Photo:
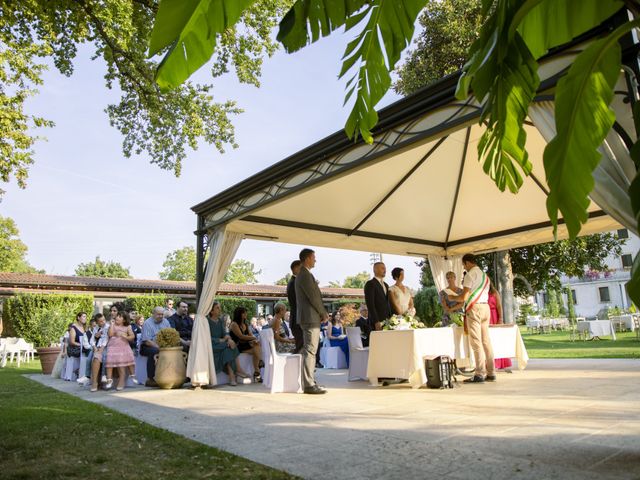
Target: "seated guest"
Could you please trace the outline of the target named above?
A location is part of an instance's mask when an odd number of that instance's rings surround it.
[[[324,368],[320,361],[320,352],[323,347],[325,338],[327,338],[327,331],[329,327],[330,323],[329,319],[321,321],[320,328],[320,337],[316,354],[316,368]]]
[[[253,359],[254,372],[253,376],[256,383],[260,380],[260,371],[259,371],[262,353],[259,343],[256,337],[251,334],[247,325],[247,310],[243,307],[238,307],[234,310],[233,319],[230,328],[230,336],[236,344],[240,353],[247,353],[252,355]]]
[[[270,328],[270,325],[269,325],[264,317],[259,317],[258,319],[258,323],[259,327],[261,330],[265,328]]]
[[[169,323],[164,316],[164,311],[163,307],[155,307],[151,317],[146,320],[143,325],[141,341],[140,354],[147,357],[147,380],[145,385],[151,387],[158,387],[154,379],[155,375],[155,362],[154,355],[159,354],[159,348],[155,341],[158,334],[162,328],[171,328]]]
[[[228,374],[230,386],[237,386],[236,377],[236,372],[242,376],[249,377],[242,370],[238,363],[239,352],[235,343],[232,338],[228,335],[224,325],[224,320],[220,318],[221,310],[220,303],[216,301],[212,306],[209,314],[207,318],[209,324],[212,344],[214,365],[217,373],[224,371]]]
[[[340,313],[336,311],[333,314],[331,318],[331,328],[326,330],[329,336],[330,344],[333,347],[340,347],[344,354],[345,354],[347,366],[349,365],[349,351],[348,340],[344,331],[344,328],[341,321]]]
[[[360,318],[357,320],[355,325],[360,328],[363,347],[369,347],[369,339],[371,331],[371,327],[369,323],[368,316],[368,311],[367,307],[364,302],[360,307]]]
[[[272,327],[273,319],[273,315],[269,314],[266,317],[266,323],[271,327]]]
[[[290,323],[290,313],[291,312],[287,311],[286,312],[283,319],[283,324],[285,327],[285,332],[288,338],[294,338],[294,337]]]
[[[188,314],[188,304],[181,300],[178,304],[176,313],[167,319],[172,327],[177,330],[180,336],[180,340],[184,350],[188,351],[190,346],[193,327],[193,321]]]
[[[107,376],[107,380],[106,389],[110,389],[113,382],[113,370],[115,367],[118,371],[119,381],[116,390],[120,391],[124,389],[126,381],[125,370],[129,370],[131,379],[135,381],[135,360],[129,342],[135,338],[129,322],[129,318],[126,312],[119,312],[116,317],[115,322],[110,325],[108,333],[109,339],[106,358]],[[139,382],[134,381],[134,384]]]
[[[256,317],[252,317],[249,328],[252,335],[259,341],[260,339],[260,333],[261,329],[258,324],[257,318]]]
[[[272,325],[276,350],[279,353],[294,353],[295,349],[295,340],[289,337],[284,327],[285,326],[284,317],[286,311],[286,306],[282,303],[277,303],[274,308],[274,312],[275,314]]]
[[[167,299],[165,303],[165,307],[163,310],[163,314],[164,318],[168,318],[174,314],[176,312],[174,308],[174,303],[173,299],[169,298],[170,299]]]
[[[447,287],[440,292],[440,299],[443,310],[442,326],[449,326],[452,322],[450,314],[461,314],[463,311],[464,303],[452,300],[449,298],[455,296],[463,294],[463,289],[456,284],[456,276],[454,272],[450,271],[446,273]]]
[[[98,389],[98,384],[102,368],[102,365],[106,359],[106,353],[105,349],[109,340],[108,333],[108,327],[106,324],[106,320],[103,314],[97,314],[95,318],[96,320],[96,327],[93,328],[92,337],[90,342],[93,353],[93,357],[91,363],[91,392],[96,392]]]

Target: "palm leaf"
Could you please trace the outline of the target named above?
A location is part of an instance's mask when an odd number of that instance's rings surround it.
[[[390,71],[394,68],[402,52],[409,44],[414,32],[414,25],[418,15],[428,0],[298,0],[282,20],[278,37],[288,52],[295,51],[327,35],[344,24],[349,31],[359,25],[364,25],[363,29],[355,39],[349,43],[345,49],[340,78],[353,69],[357,69],[352,78],[347,83],[345,98],[345,104],[355,93],[355,102],[344,128],[348,136],[355,139],[360,136],[369,143],[373,141],[371,130],[377,123],[378,116],[374,108],[391,86]]]
[[[256,0],[189,0],[185,3],[181,0],[162,0],[152,35],[150,50],[151,55],[171,44],[171,47],[159,65],[156,72],[156,81],[163,91],[177,87],[211,58],[219,35],[237,23],[243,12]]]
[[[621,52],[617,39],[610,36],[595,42],[577,56],[567,74],[558,83],[556,93],[555,115],[557,135],[547,146],[544,153],[544,163],[547,180],[550,190],[547,200],[547,210],[555,230],[557,229],[558,211],[562,212],[570,237],[574,238],[588,218],[589,195],[595,185],[592,173],[600,161],[601,155],[597,150],[615,122],[615,114],[609,106],[614,94],[613,90],[619,76],[621,65]]]

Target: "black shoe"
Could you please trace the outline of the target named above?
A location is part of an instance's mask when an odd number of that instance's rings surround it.
[[[158,387],[158,386],[157,382],[153,379],[147,379],[145,383],[145,386],[148,387]]]
[[[485,377],[485,381],[491,382],[495,382],[496,380],[496,376],[494,375],[488,375]]]
[[[317,386],[312,386],[314,387],[308,387],[304,388],[304,393],[307,394],[323,394],[327,393],[327,391]]]
[[[265,366],[264,362],[262,361],[264,360],[260,360],[259,363],[258,368],[264,368]]]
[[[464,380],[463,383],[484,383],[485,379],[482,376],[476,375],[474,377],[467,379]]]
[[[320,363],[316,363],[316,366],[314,367],[319,368],[324,368],[324,366]]]

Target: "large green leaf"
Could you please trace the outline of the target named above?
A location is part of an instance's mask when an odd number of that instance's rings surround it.
[[[174,42],[184,28],[201,0],[161,0],[156,16],[149,46],[149,57],[153,56]]]
[[[500,65],[494,86],[488,98],[483,114],[487,127],[478,144],[479,157],[484,159],[483,170],[489,174],[501,191],[507,189],[516,194],[523,182],[520,169],[524,175],[529,175],[532,169],[525,146],[526,142],[526,133],[523,127],[523,123],[527,115],[529,105],[533,99],[539,85],[539,78],[537,74],[537,64],[522,41],[517,37],[507,56]]]
[[[353,69],[357,70],[347,84],[345,103],[355,94],[355,102],[344,129],[350,138],[362,136],[365,141],[372,142],[371,130],[376,124],[379,118],[374,108],[388,90],[391,84],[390,72],[400,58],[401,53],[411,41],[417,16],[428,0],[298,0],[281,22],[278,38],[288,52],[295,51],[344,25],[350,30],[360,25],[364,25],[360,33],[345,49],[340,78]]]
[[[601,154],[597,151],[615,121],[615,114],[609,106],[614,94],[613,90],[620,74],[621,62],[620,46],[613,35],[595,42],[576,57],[567,74],[558,82],[555,98],[556,137],[547,145],[544,154],[544,163],[547,180],[550,190],[547,200],[547,211],[554,225],[554,232],[557,227],[558,211],[562,212],[570,237],[574,238],[588,218],[589,195],[595,185],[592,173],[600,161]]]
[[[167,45],[173,44],[156,70],[156,81],[162,90],[168,90],[178,86],[210,59],[214,51],[218,35],[235,25],[243,13],[255,0],[199,0],[194,7],[193,0],[185,1],[184,12],[170,16],[171,12],[176,12],[181,9],[175,3],[181,0],[163,0],[163,4],[168,1],[170,5],[164,7],[165,13],[157,18],[152,37],[154,36],[153,51],[157,51]]]
[[[620,0],[528,0],[523,2],[513,18],[510,27],[510,38],[514,36],[516,28],[536,59],[547,53],[549,49],[566,43],[595,27],[610,17],[624,6],[624,2]]]
[[[479,157],[482,161],[484,171],[489,174],[501,191],[507,189],[516,194],[523,182],[523,175],[529,175],[532,167],[525,148],[526,134],[523,125],[529,106],[539,86],[538,65],[517,31],[509,43],[508,32],[508,24],[520,5],[514,0],[499,2],[493,15],[489,17],[471,51],[471,55],[458,84],[456,95],[460,98],[466,97],[471,88],[479,101],[483,102],[481,122],[486,123],[486,129],[478,144]]]

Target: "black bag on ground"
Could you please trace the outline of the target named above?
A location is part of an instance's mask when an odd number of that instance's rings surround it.
[[[427,359],[425,366],[427,378],[427,387],[436,389],[453,388],[453,382],[456,380],[454,375],[455,369],[454,363],[450,357],[443,355],[431,359]]]

